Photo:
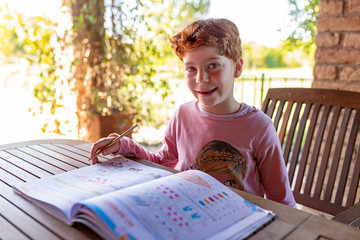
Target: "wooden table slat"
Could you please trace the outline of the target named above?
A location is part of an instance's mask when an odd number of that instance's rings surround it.
[[[43,146],[62,154],[65,154],[86,164],[87,165],[91,165],[91,161],[89,161],[91,144],[84,144],[76,146],[72,146],[61,144],[44,144],[40,145]],[[114,157],[112,156],[104,156],[100,155],[98,157],[100,161],[106,161]],[[75,152],[77,151],[78,153]]]
[[[51,145],[57,146],[61,148],[70,150],[72,152],[80,152],[80,155],[84,156],[86,158],[85,162],[90,164],[92,163],[88,160],[90,156],[90,151],[92,144],[93,143],[86,143],[88,144],[83,144],[75,146],[71,146],[63,144],[53,144]],[[104,156],[100,155],[98,156],[100,160],[101,161],[105,161],[110,159],[114,157],[112,156]]]
[[[332,239],[360,239],[360,230],[356,228],[340,223],[336,221],[327,220],[327,219],[312,215],[309,219],[298,227],[297,231],[302,231],[306,232],[307,231],[315,233],[317,233],[319,236],[328,237]]]
[[[13,155],[7,152],[0,152],[0,158],[7,159],[5,160],[18,168],[19,168],[27,172],[31,173],[37,177],[42,178],[42,177],[51,176],[53,175],[50,171],[46,169],[42,169],[35,165]]]
[[[8,184],[9,187],[11,187],[16,184],[21,184],[25,182],[27,180],[23,179],[22,179],[1,168],[0,169],[0,176],[1,181],[5,184]],[[5,191],[5,189],[1,189],[0,187],[0,194],[3,194]]]
[[[67,162],[77,168],[84,167],[89,165],[76,159],[59,153],[51,150],[40,145],[34,145],[30,147],[45,154],[52,158],[55,158],[61,161]]]
[[[249,237],[249,240],[261,240],[265,239],[269,240],[276,239],[280,239],[284,238],[293,231],[297,227],[294,225],[290,224],[283,221],[278,220],[272,222],[262,229],[260,231],[256,232],[256,234]]]
[[[52,144],[48,143],[50,144],[39,144],[42,146],[52,149],[57,150],[61,149],[67,152],[72,152],[75,156],[79,155],[87,159],[88,159],[92,144],[88,143],[83,144],[75,146],[72,146],[64,144]]]
[[[87,165],[89,165],[88,158],[89,160],[89,153],[90,149],[86,152],[82,150],[77,150],[79,152],[75,152],[76,150],[76,149],[63,148],[63,147],[52,144],[42,144],[38,146],[40,146],[55,152],[62,155],[69,157],[74,160],[79,162],[84,163]]]
[[[34,219],[24,212],[16,207],[15,207],[8,201],[2,197],[0,197],[0,205],[2,209],[2,215],[11,222],[16,224],[17,228],[22,229],[20,230],[29,236],[41,236],[43,240],[44,239],[61,239],[61,237],[56,235],[48,229],[41,223],[34,221]]]
[[[78,149],[80,149],[84,151],[89,153],[93,144],[93,143],[88,142],[84,142],[83,144],[74,145],[70,146],[68,144],[60,143],[56,143],[53,145],[58,145],[66,148],[70,147],[70,149],[72,149],[76,151]]]
[[[13,192],[11,188],[11,191],[2,192],[2,197],[10,204],[20,210],[27,215],[34,219],[46,228],[49,229],[56,235],[64,237],[66,239],[78,239],[86,237],[84,234],[78,231],[74,228],[68,226],[31,202],[21,197],[14,192]],[[6,188],[6,186],[1,185],[4,184],[0,182],[0,189]],[[20,226],[19,222],[18,222],[16,216],[15,219],[17,226]],[[24,223],[28,225],[28,221]],[[21,228],[22,230],[22,225]]]
[[[360,226],[360,202],[359,202],[354,205],[346,210],[333,217],[332,220],[333,220],[359,228]]]
[[[271,210],[276,214],[278,219],[281,221],[294,225],[299,225],[303,222],[307,220],[310,216],[312,216],[310,213],[298,210],[274,201],[268,200],[264,201],[264,199],[263,198],[246,192],[240,191],[236,189],[231,189],[235,192],[241,196],[254,204],[263,208]]]
[[[85,144],[89,144],[89,142],[79,140],[69,139],[43,139],[41,140],[32,140],[19,142],[1,145],[0,146],[0,151],[2,150],[14,148],[19,148],[19,147],[36,145],[41,144],[49,144],[47,143],[56,144],[62,144],[72,146],[78,146]]]
[[[5,170],[14,174],[20,178],[26,180],[24,181],[30,180],[34,180],[39,179],[39,177],[31,173],[25,169],[22,169],[6,161],[0,157],[0,168],[4,169]]]
[[[21,151],[30,156],[33,158],[39,159],[39,160],[57,167],[60,169],[62,169],[68,171],[75,169],[77,168],[65,162],[61,161],[58,160],[58,159],[50,157],[49,156],[44,154],[29,147],[22,147],[17,149],[20,151]]]
[[[0,216],[0,239],[14,240],[23,239],[23,240],[27,239],[31,239],[30,237],[26,235],[18,229],[6,219],[2,216]]]
[[[6,151],[8,153],[14,155],[18,158],[25,162],[30,163],[28,164],[34,165],[39,168],[45,170],[53,175],[58,174],[64,172],[66,172],[66,170],[58,167],[55,165],[48,162],[50,161],[44,161],[38,158],[33,157],[33,156],[21,151],[18,149],[11,149]]]
[[[304,239],[309,240],[319,240],[319,235],[316,233],[309,231],[302,230],[296,229],[294,229],[296,230],[284,238],[286,240],[300,240]],[[330,239],[331,238],[327,239],[330,240]]]

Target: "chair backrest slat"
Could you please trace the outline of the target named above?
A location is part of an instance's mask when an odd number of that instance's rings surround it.
[[[302,105],[298,104],[295,109],[295,111],[293,115],[290,127],[287,134],[287,137],[284,148],[284,154],[286,155],[285,162],[287,165],[288,163],[288,159],[290,154],[291,148],[293,142],[294,136],[296,130],[298,119],[300,114],[301,106]],[[289,118],[287,116],[287,119],[284,119],[284,120],[281,127],[280,132],[284,132],[281,134],[284,134],[280,139],[280,143],[283,144],[284,140],[284,138],[285,133],[288,123]],[[288,105],[288,110],[287,108],[286,112],[290,112],[293,105],[291,104],[292,105]]]
[[[295,168],[298,163],[298,159],[299,153],[301,149],[302,140],[304,136],[304,130],[306,126],[306,121],[308,116],[310,112],[311,106],[310,104],[306,105],[300,121],[299,124],[298,128],[296,128],[296,125],[299,118],[300,108],[301,110],[301,104],[298,104],[295,111],[296,116],[293,119],[291,127],[292,131],[291,130],[292,138],[296,131],[297,129],[298,134],[296,135],[296,139],[294,145],[292,143],[293,142],[287,142],[288,146],[287,147],[289,152],[291,150],[292,146],[293,145],[294,146],[292,150],[291,160],[290,164],[289,175],[290,176],[292,185],[294,185],[293,180],[296,170]],[[298,172],[298,176],[303,174],[303,170],[302,172],[301,170],[299,174]],[[284,159],[286,164],[287,162],[288,161]],[[301,169],[303,169],[302,166]]]
[[[359,191],[360,191],[359,188],[360,170],[360,144],[359,147],[357,151],[357,154],[353,172],[351,180],[349,192],[348,197],[346,202],[346,206],[352,206],[356,199],[356,196]]]
[[[285,103],[286,102],[282,100],[277,108],[275,117],[274,122],[275,127],[277,128],[280,120],[283,114],[283,110]]]
[[[308,129],[307,127],[307,132],[303,129],[299,129],[299,131],[306,133],[305,143],[302,152],[300,162],[299,172],[298,173],[295,185],[295,190],[296,192],[300,192],[304,182],[303,179],[305,180],[305,172],[307,165],[307,160],[310,154],[310,149],[316,125],[319,112],[320,106],[319,104],[316,104],[313,109],[311,113],[310,122]],[[303,118],[302,121],[304,120]]]
[[[330,154],[331,154],[331,149],[333,142],[334,137],[341,109],[341,107],[337,106],[332,109],[334,110],[332,116],[328,131],[328,136],[326,137],[325,146],[323,152],[323,154],[319,171],[318,180],[315,187],[314,197],[316,198],[320,198],[320,195],[323,188],[326,170],[328,166]]]
[[[283,116],[281,116],[280,115],[278,120],[279,122],[281,117],[282,117],[282,122],[281,127],[279,133],[279,138],[282,144],[285,136],[287,123],[288,123],[291,112],[293,106],[293,102],[288,102],[286,109]],[[285,101],[281,101],[284,102],[285,104]],[[277,126],[276,127],[277,129]]]
[[[312,150],[312,154],[309,167],[309,170],[307,174],[306,181],[305,189],[304,190],[305,194],[310,194],[311,189],[312,191],[314,176],[315,178],[315,172],[317,168],[318,160],[321,148],[321,146],[329,114],[331,106],[327,105],[326,105],[324,110],[322,113],[321,119],[317,130],[315,140],[314,147]],[[321,179],[317,178],[317,183],[318,181],[321,185]],[[316,122],[315,125],[316,127]]]
[[[284,154],[284,160],[288,170],[289,179],[296,201],[300,204],[335,215],[360,200],[360,189],[359,185],[360,175],[360,93],[336,90],[308,88],[282,88],[280,89],[269,89],[262,106],[262,110],[273,120]]]
[[[272,117],[274,111],[276,106],[276,101],[271,101],[271,103],[268,107],[267,105],[267,113],[269,116],[270,117]],[[269,101],[268,100],[267,104],[270,102],[270,98]]]
[[[329,177],[326,188],[325,193],[325,198],[324,196],[325,201],[331,201],[332,193],[333,195],[334,186],[338,171],[341,154],[344,142],[346,131],[346,127],[348,123],[350,117],[351,109],[347,108],[344,113],[342,121],[340,127],[337,140],[336,139],[337,144],[336,144],[334,153],[333,155],[332,164],[330,168]]]
[[[351,128],[349,136],[346,147],[346,151],[344,156],[344,160],[341,171],[339,181],[339,185],[342,186],[346,186],[350,168],[351,160],[353,153],[356,141],[357,134],[359,130],[360,112],[358,108],[353,119],[353,123],[351,124]],[[342,204],[343,197],[345,189],[346,188],[338,188],[337,191],[335,199],[335,203],[338,204]]]

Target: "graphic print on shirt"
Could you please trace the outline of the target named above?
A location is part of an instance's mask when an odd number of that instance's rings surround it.
[[[197,155],[195,165],[191,168],[200,170],[208,173],[219,180],[224,184],[228,186],[243,190],[243,179],[245,178],[246,172],[247,167],[246,162],[242,154],[235,148],[231,145],[225,142],[217,140],[213,140],[202,147],[202,148]]]

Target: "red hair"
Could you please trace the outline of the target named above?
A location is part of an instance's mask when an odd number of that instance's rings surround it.
[[[181,31],[170,38],[171,46],[177,56],[183,61],[184,51],[194,49],[202,46],[213,47],[218,47],[220,54],[225,56],[235,62],[239,60],[242,56],[242,52],[241,41],[237,27],[234,23],[226,19],[208,19],[204,20],[198,20],[193,22],[188,25]]]

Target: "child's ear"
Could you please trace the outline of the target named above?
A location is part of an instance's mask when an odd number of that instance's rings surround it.
[[[241,76],[242,72],[243,63],[243,59],[241,58],[239,58],[239,60],[235,62],[235,69],[234,78],[237,78]]]

